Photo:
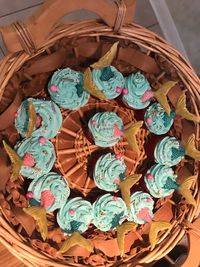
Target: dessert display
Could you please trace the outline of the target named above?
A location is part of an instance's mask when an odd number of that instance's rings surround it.
[[[180,174],[185,158],[200,160],[200,152],[196,147],[194,134],[187,136],[186,142],[173,135],[177,117],[195,123],[200,121],[199,117],[188,110],[186,106],[186,94],[182,93],[176,98],[176,103],[172,105],[168,98],[168,94],[178,82],[169,80],[154,88],[151,78],[146,73],[136,69],[126,73],[117,68],[113,61],[116,55],[118,43],[115,43],[107,53],[95,63],[88,66],[82,65],[79,71],[67,66],[56,70],[47,76],[44,96],[35,98],[30,96],[24,99],[14,115],[14,122],[17,138],[14,146],[10,143],[8,138],[3,141],[4,149],[9,157],[12,168],[10,178],[8,182],[18,186],[25,200],[23,206],[19,206],[24,216],[30,216],[34,221],[36,226],[29,236],[29,240],[36,239],[51,246],[60,257],[77,257],[81,265],[87,257],[99,255],[103,258],[109,258],[126,257],[126,254],[135,249],[135,240],[142,241],[137,238],[141,232],[146,236],[143,246],[153,249],[157,244],[158,235],[170,230],[172,225],[169,220],[155,219],[159,209],[159,202],[165,201],[166,197],[173,198],[177,193],[190,205],[196,206],[195,200],[191,193],[193,184],[197,178],[196,174],[192,173],[183,179]],[[161,136],[152,153],[153,157],[148,159],[146,149],[155,141],[155,136]],[[109,243],[113,242],[114,252],[108,251]],[[59,239],[53,236],[54,231],[59,231]]]

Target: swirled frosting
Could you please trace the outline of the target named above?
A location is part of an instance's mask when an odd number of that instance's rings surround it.
[[[156,198],[163,198],[173,193],[175,189],[178,189],[176,182],[177,176],[174,172],[172,168],[159,164],[155,164],[148,170],[144,178],[146,186],[152,196]]]
[[[69,68],[66,68],[61,70],[57,70],[53,75],[48,85],[48,90],[53,101],[55,101],[60,107],[65,108],[70,110],[74,110],[78,109],[83,106],[88,102],[90,96],[88,92],[83,89],[83,75],[81,72],[75,71]]]
[[[150,132],[151,132],[157,135],[161,135],[167,133],[170,129],[173,123],[173,120],[175,116],[175,112],[173,111],[171,111],[170,117],[161,106],[159,103],[154,103],[149,107],[145,113],[144,120],[146,125]]]
[[[57,215],[57,221],[59,225],[64,232],[68,234],[72,234],[74,232],[78,232],[82,233],[86,231],[92,221],[92,206],[89,201],[84,200],[80,197],[76,197],[72,199],[71,199],[64,204],[59,211]]]
[[[53,197],[53,201],[48,205],[47,210],[48,212],[52,212],[57,209],[61,208],[61,206],[65,203],[69,196],[70,192],[70,190],[67,182],[64,178],[64,177],[53,172],[44,175],[38,178],[33,180],[29,186],[28,191],[33,193],[33,199],[40,203],[41,199],[42,193],[48,191]]]
[[[93,176],[96,184],[100,189],[111,192],[116,190],[119,189],[119,185],[120,177],[121,176],[125,177],[126,166],[123,159],[116,159],[116,155],[109,153],[100,157],[97,161],[95,167]]]
[[[26,154],[30,154],[33,159],[35,163],[33,167],[27,166],[22,166],[20,173],[24,176],[28,178],[33,179],[37,178],[49,172],[52,168],[56,159],[56,157],[54,147],[52,143],[48,140],[43,144],[40,143],[38,137],[30,137],[32,138],[25,139],[21,142],[17,144],[15,148],[18,155],[23,159]]]
[[[144,192],[139,191],[134,193],[131,196],[131,203],[130,216],[128,219],[128,220],[133,221],[138,224],[144,224],[148,222],[144,220],[140,214],[142,211],[142,210],[146,209],[146,213],[147,211],[149,215],[149,218],[153,218],[153,214],[154,202],[150,195],[148,193],[144,193]]]
[[[127,217],[127,210],[125,202],[119,197],[115,197],[110,194],[105,194],[97,199],[94,203],[93,206],[93,224],[102,231],[108,231],[115,228],[123,222]]]
[[[124,103],[131,107],[135,109],[143,109],[147,107],[150,103],[150,101],[142,102],[141,98],[144,94],[146,91],[151,89],[151,87],[144,75],[139,72],[138,72],[135,74],[133,73],[129,75],[129,76],[125,78],[126,84],[127,85],[125,85],[128,90],[128,92],[127,94],[123,94],[123,97],[122,98]]]
[[[92,73],[93,81],[93,82],[100,91],[105,95],[107,99],[113,99],[117,97],[121,94],[122,89],[124,88],[125,84],[125,80],[123,76],[115,67],[111,66],[101,69],[93,69]]]
[[[55,137],[57,134],[61,126],[62,122],[62,116],[60,110],[56,104],[53,102],[44,100],[29,98],[25,100],[24,100],[19,108],[17,112],[17,116],[15,120],[15,127],[22,137],[25,137],[28,129],[29,116],[28,115],[28,108],[29,102],[32,102],[34,106],[36,112],[39,116],[41,120],[41,122],[39,126],[36,125],[34,130],[32,134],[32,136],[37,136],[37,137],[41,136],[45,137],[49,139]]]
[[[100,112],[96,114],[89,120],[88,126],[93,138],[96,145],[102,147],[107,147],[114,146],[121,138],[123,134],[122,132],[124,128],[123,123],[120,117],[118,117],[116,113],[112,112]],[[116,128],[120,130],[119,133],[115,134],[115,130]]]
[[[185,153],[185,149],[184,148],[178,140],[174,137],[164,137],[156,146],[154,152],[155,161],[158,163],[163,164],[161,165],[173,166],[177,165],[184,157]]]

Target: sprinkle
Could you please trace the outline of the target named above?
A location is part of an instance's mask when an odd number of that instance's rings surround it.
[[[18,112],[15,112],[14,114],[14,118],[17,118],[18,116]]]
[[[43,145],[46,143],[46,138],[44,137],[40,137],[39,140],[40,144]]]
[[[123,94],[128,94],[129,92],[128,88],[124,88],[123,90]]]
[[[146,120],[147,123],[150,124],[152,123],[152,118],[150,117],[149,116]]]
[[[98,125],[97,124],[97,123],[94,119],[92,122],[93,127],[94,126]]]
[[[75,210],[74,209],[70,209],[69,212],[72,216],[75,212]]]
[[[32,199],[33,197],[33,192],[28,192],[26,195],[27,200],[28,199]]]
[[[120,179],[118,178],[117,178],[112,182],[115,184],[119,184],[120,183]]]
[[[151,174],[147,174],[147,178],[148,180],[152,180],[153,179],[153,175]]]
[[[56,85],[51,85],[50,89],[52,92],[56,92],[58,89]]]
[[[116,93],[117,93],[121,94],[122,90],[120,87],[117,87],[116,89]]]
[[[122,154],[116,154],[116,158],[117,160],[121,160],[122,158]]]

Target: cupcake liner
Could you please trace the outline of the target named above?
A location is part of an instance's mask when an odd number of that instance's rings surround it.
[[[62,128],[56,138],[56,142],[57,162],[56,167],[58,167],[63,176],[67,179],[72,189],[75,188],[81,192],[85,196],[94,188],[96,187],[92,177],[91,172],[88,172],[88,161],[93,152],[100,151],[103,149],[91,143],[86,136],[84,129],[87,129],[87,123],[92,116],[98,112],[105,111],[115,111],[122,120],[126,130],[132,123],[136,122],[133,111],[120,106],[114,101],[97,101],[91,98],[90,102],[86,105],[78,110],[69,112],[65,118],[64,117]],[[142,128],[138,133],[138,143],[140,150],[139,156],[135,154],[129,146],[127,141],[125,139],[121,139],[111,150],[117,154],[122,154],[123,157],[127,166],[127,175],[135,173],[138,165],[146,158],[144,147],[145,140],[148,132]]]

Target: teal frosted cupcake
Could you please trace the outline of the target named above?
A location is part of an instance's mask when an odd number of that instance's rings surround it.
[[[48,138],[46,139],[54,138],[57,134],[61,126],[62,122],[62,116],[60,110],[56,104],[54,102],[50,101],[46,101],[38,99],[29,98],[25,100],[24,100],[21,105],[17,111],[15,121],[15,127],[22,137],[26,136],[28,130],[29,116],[28,110],[30,101],[33,104],[37,117],[34,129],[33,130],[32,136],[36,136],[37,137],[42,136]]]
[[[23,164],[19,173],[23,176],[28,178],[33,179],[37,178],[49,172],[52,168],[56,159],[56,156],[53,144],[48,140],[46,140],[42,138],[34,137],[30,137],[32,138],[25,139],[21,142],[16,145],[15,149],[17,153],[22,160]]]
[[[123,76],[115,67],[111,66],[100,69],[93,69],[92,74],[93,82],[96,87],[104,94],[107,99],[113,99],[119,96],[122,92],[125,86],[125,80]]]
[[[138,191],[131,195],[131,203],[130,214],[128,219],[129,221],[133,221],[138,224],[144,224],[152,221],[153,215],[154,202],[150,195],[147,193],[143,193],[145,192]]]
[[[149,107],[145,113],[144,120],[146,125],[150,132],[151,132],[157,135],[161,135],[167,133],[170,129],[173,123],[174,118],[175,116],[175,112],[171,110],[170,117],[161,106],[159,103],[154,103]]]
[[[179,186],[176,182],[177,176],[174,172],[172,168],[159,164],[155,164],[148,170],[144,178],[146,186],[152,196],[156,198],[163,198],[172,194],[175,190],[179,188]]]
[[[154,152],[154,157],[156,162],[161,164],[169,166],[169,167],[177,165],[184,157],[186,153],[185,149],[178,140],[174,137],[168,137],[170,136],[163,138],[156,146]]]
[[[114,146],[124,135],[124,131],[123,133],[124,128],[123,123],[120,117],[118,117],[116,113],[112,112],[100,112],[96,114],[89,120],[88,125],[91,134],[96,145],[102,147],[107,147]]]
[[[135,74],[133,73],[129,75],[129,76],[125,78],[126,84],[125,83],[126,90],[123,91],[123,95],[122,99],[125,104],[135,109],[143,109],[147,107],[150,103],[150,101],[143,101],[143,96],[146,92],[151,90],[151,87],[144,75],[139,72],[138,72]]]
[[[93,223],[96,227],[102,231],[108,231],[112,229],[114,229],[119,225],[126,219],[127,219],[127,210],[125,202],[119,197],[113,196],[110,194],[105,194],[97,199],[94,203],[93,206]]]
[[[52,100],[56,102],[60,107],[71,110],[75,110],[78,109],[83,106],[88,102],[90,95],[89,93],[84,90],[83,85],[83,75],[81,72],[75,71],[69,68],[64,68],[66,69],[59,70],[55,72],[54,73],[48,85],[48,90]]]
[[[111,192],[119,189],[119,185],[120,181],[124,179],[125,177],[126,166],[122,157],[118,158],[116,154],[107,153],[109,154],[102,155],[97,161],[94,170],[93,177],[97,187],[103,190]]]
[[[57,209],[61,208],[68,198],[70,193],[70,190],[67,182],[64,177],[53,172],[51,172],[38,178],[33,180],[29,186],[27,196],[30,201],[30,206],[32,202],[33,204],[37,202],[39,206],[44,207],[48,212],[52,212]]]
[[[64,204],[59,211],[57,215],[57,221],[60,227],[65,233],[70,234],[77,232],[82,233],[86,231],[91,223],[93,218],[92,215],[92,206],[89,201],[84,200],[80,197],[76,197],[76,198],[71,199]]]

